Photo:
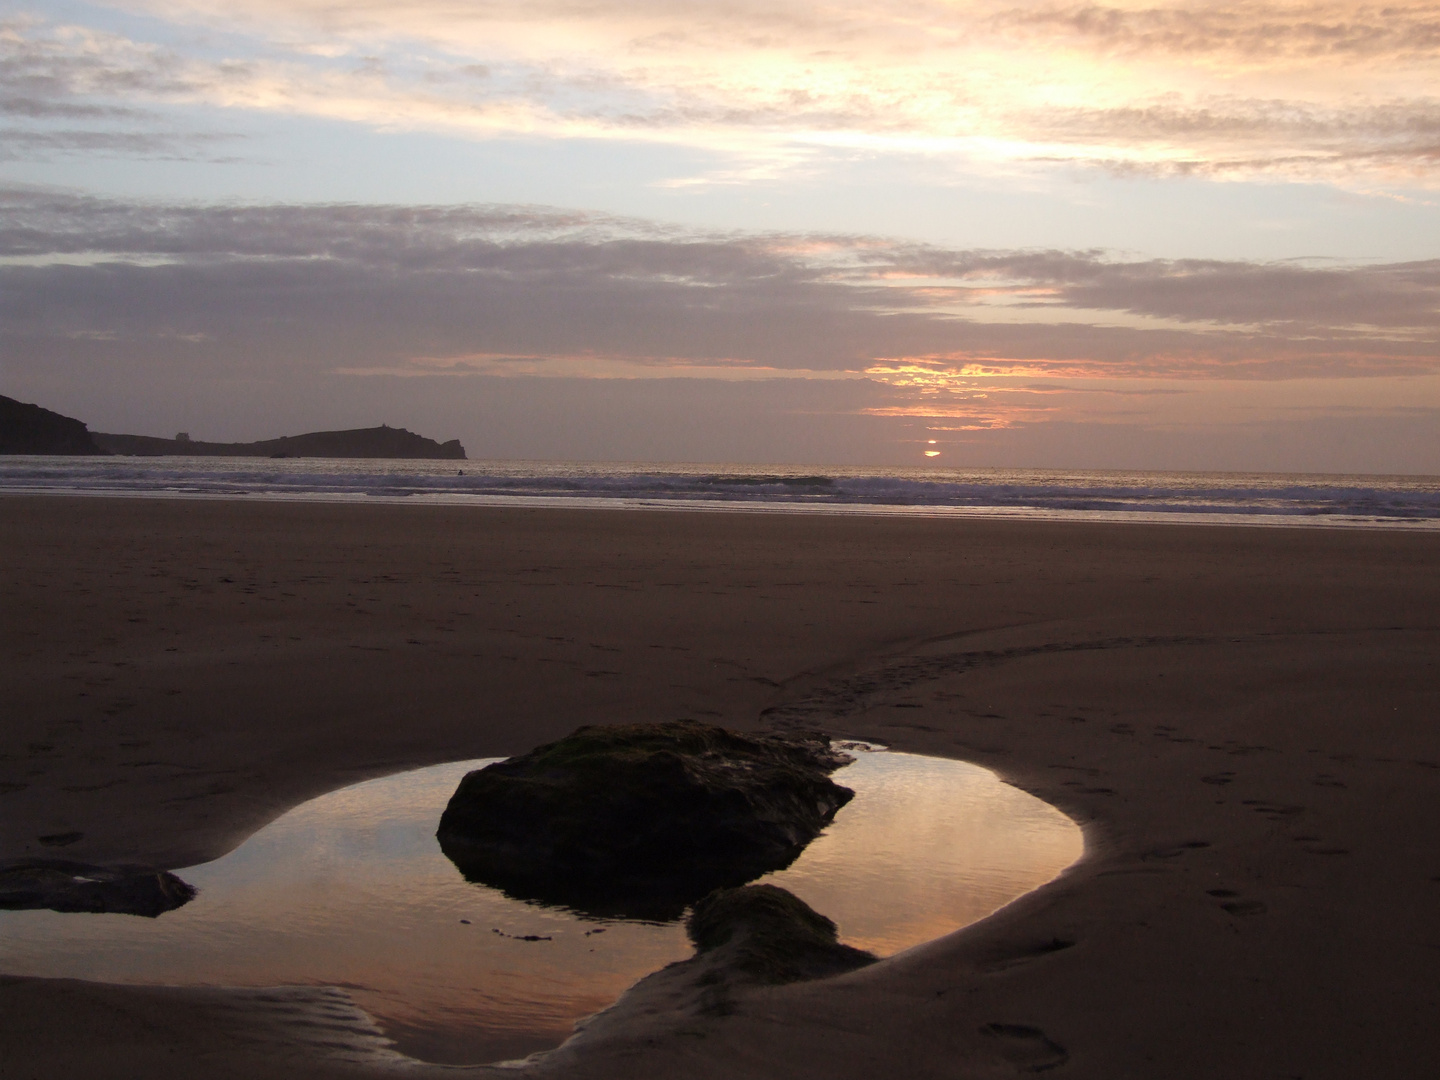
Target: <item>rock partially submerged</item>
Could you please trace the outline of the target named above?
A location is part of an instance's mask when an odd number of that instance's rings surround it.
[[[789,865],[854,794],[830,780],[829,774],[852,758],[833,750],[821,734],[741,734],[705,724],[678,722],[581,728],[567,738],[466,775],[446,808],[437,833],[442,849],[468,879],[499,888],[518,898],[558,904],[589,914],[668,920],[717,888],[735,886]]]
[[[131,866],[101,867],[61,860],[34,860],[0,866],[0,910],[28,910],[45,909],[61,912],[128,914],[152,918],[188,903],[198,893],[195,888],[171,873],[150,868]]]
[[[876,963],[875,955],[837,942],[835,924],[786,890],[770,885],[753,885],[714,892],[697,903],[686,927],[697,953],[689,959],[669,965],[636,983],[613,1006],[579,1022],[571,1039],[545,1057],[544,1076],[562,1076],[585,1070],[585,1061],[626,1059],[634,1050],[680,1034],[704,1037],[709,1019],[752,1011],[756,995],[771,986],[839,975]]]
[[[715,891],[697,903],[687,922],[687,932],[699,955],[722,952],[725,966],[761,984],[780,984],[830,976],[859,968],[876,961],[874,954],[838,943],[836,924],[781,887],[764,884]]]

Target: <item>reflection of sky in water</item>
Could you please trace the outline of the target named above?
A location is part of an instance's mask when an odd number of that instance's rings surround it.
[[[201,891],[193,902],[156,920],[119,915],[0,912],[0,971],[127,983],[270,986],[283,984],[344,985],[408,1052],[436,1060],[467,1062],[522,1054],[559,1042],[575,1019],[604,1007],[640,977],[690,953],[681,926],[591,920],[513,900],[463,880],[433,839],[440,812],[464,773],[485,763],[463,761],[370,781],[317,798],[285,814],[218,861],[178,872]],[[970,764],[898,753],[862,754],[836,777],[858,795],[790,869],[764,878],[794,892],[838,924],[843,941],[885,955],[933,938],[978,919],[1057,874],[1082,852],[1080,830],[1056,810]],[[517,941],[505,935],[550,937],[551,941]]]

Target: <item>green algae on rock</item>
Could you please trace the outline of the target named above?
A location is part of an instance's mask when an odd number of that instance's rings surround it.
[[[589,915],[670,920],[716,888],[737,886],[789,865],[854,794],[831,780],[828,774],[851,760],[819,733],[745,734],[686,720],[665,723],[582,727],[567,738],[466,775],[443,813],[437,834],[442,849],[468,879],[496,887],[517,898],[562,905]]]

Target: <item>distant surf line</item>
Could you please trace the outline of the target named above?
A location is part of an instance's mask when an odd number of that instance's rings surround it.
[[[995,520],[1284,528],[1376,529],[1409,532],[1440,532],[1440,520],[1322,516],[1116,511],[1075,511],[1017,507],[961,507],[870,504],[837,504],[826,506],[758,502],[586,497],[509,496],[379,495],[373,494],[135,491],[17,488],[0,485],[0,495],[34,495],[106,498],[317,504],[442,506],[506,508],[772,514],[861,517]]]
[[[1036,470],[939,470],[773,466],[509,462],[419,462],[412,460],[299,459],[276,461],[224,459],[112,459],[16,458],[0,460],[0,489],[2,493],[281,502],[350,503],[626,510],[651,510],[1017,520],[1421,530],[1440,529],[1440,478]]]

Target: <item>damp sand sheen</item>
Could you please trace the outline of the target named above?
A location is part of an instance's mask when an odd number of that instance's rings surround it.
[[[200,891],[189,904],[156,918],[33,911],[0,912],[0,973],[128,984],[243,987],[334,986],[342,987],[404,1053],[437,1063],[470,1064],[515,1058],[562,1043],[578,1019],[605,1008],[643,976],[692,954],[682,924],[598,919],[518,900],[464,880],[433,838],[440,814],[464,773],[491,763],[486,759],[450,763],[371,780],[323,795],[288,811],[219,860],[175,872]],[[840,941],[884,957],[966,926],[1057,876],[1083,852],[1080,828],[1056,809],[965,762],[896,752],[861,752],[834,777],[857,795],[790,868],[758,879],[786,888],[838,924]]]

